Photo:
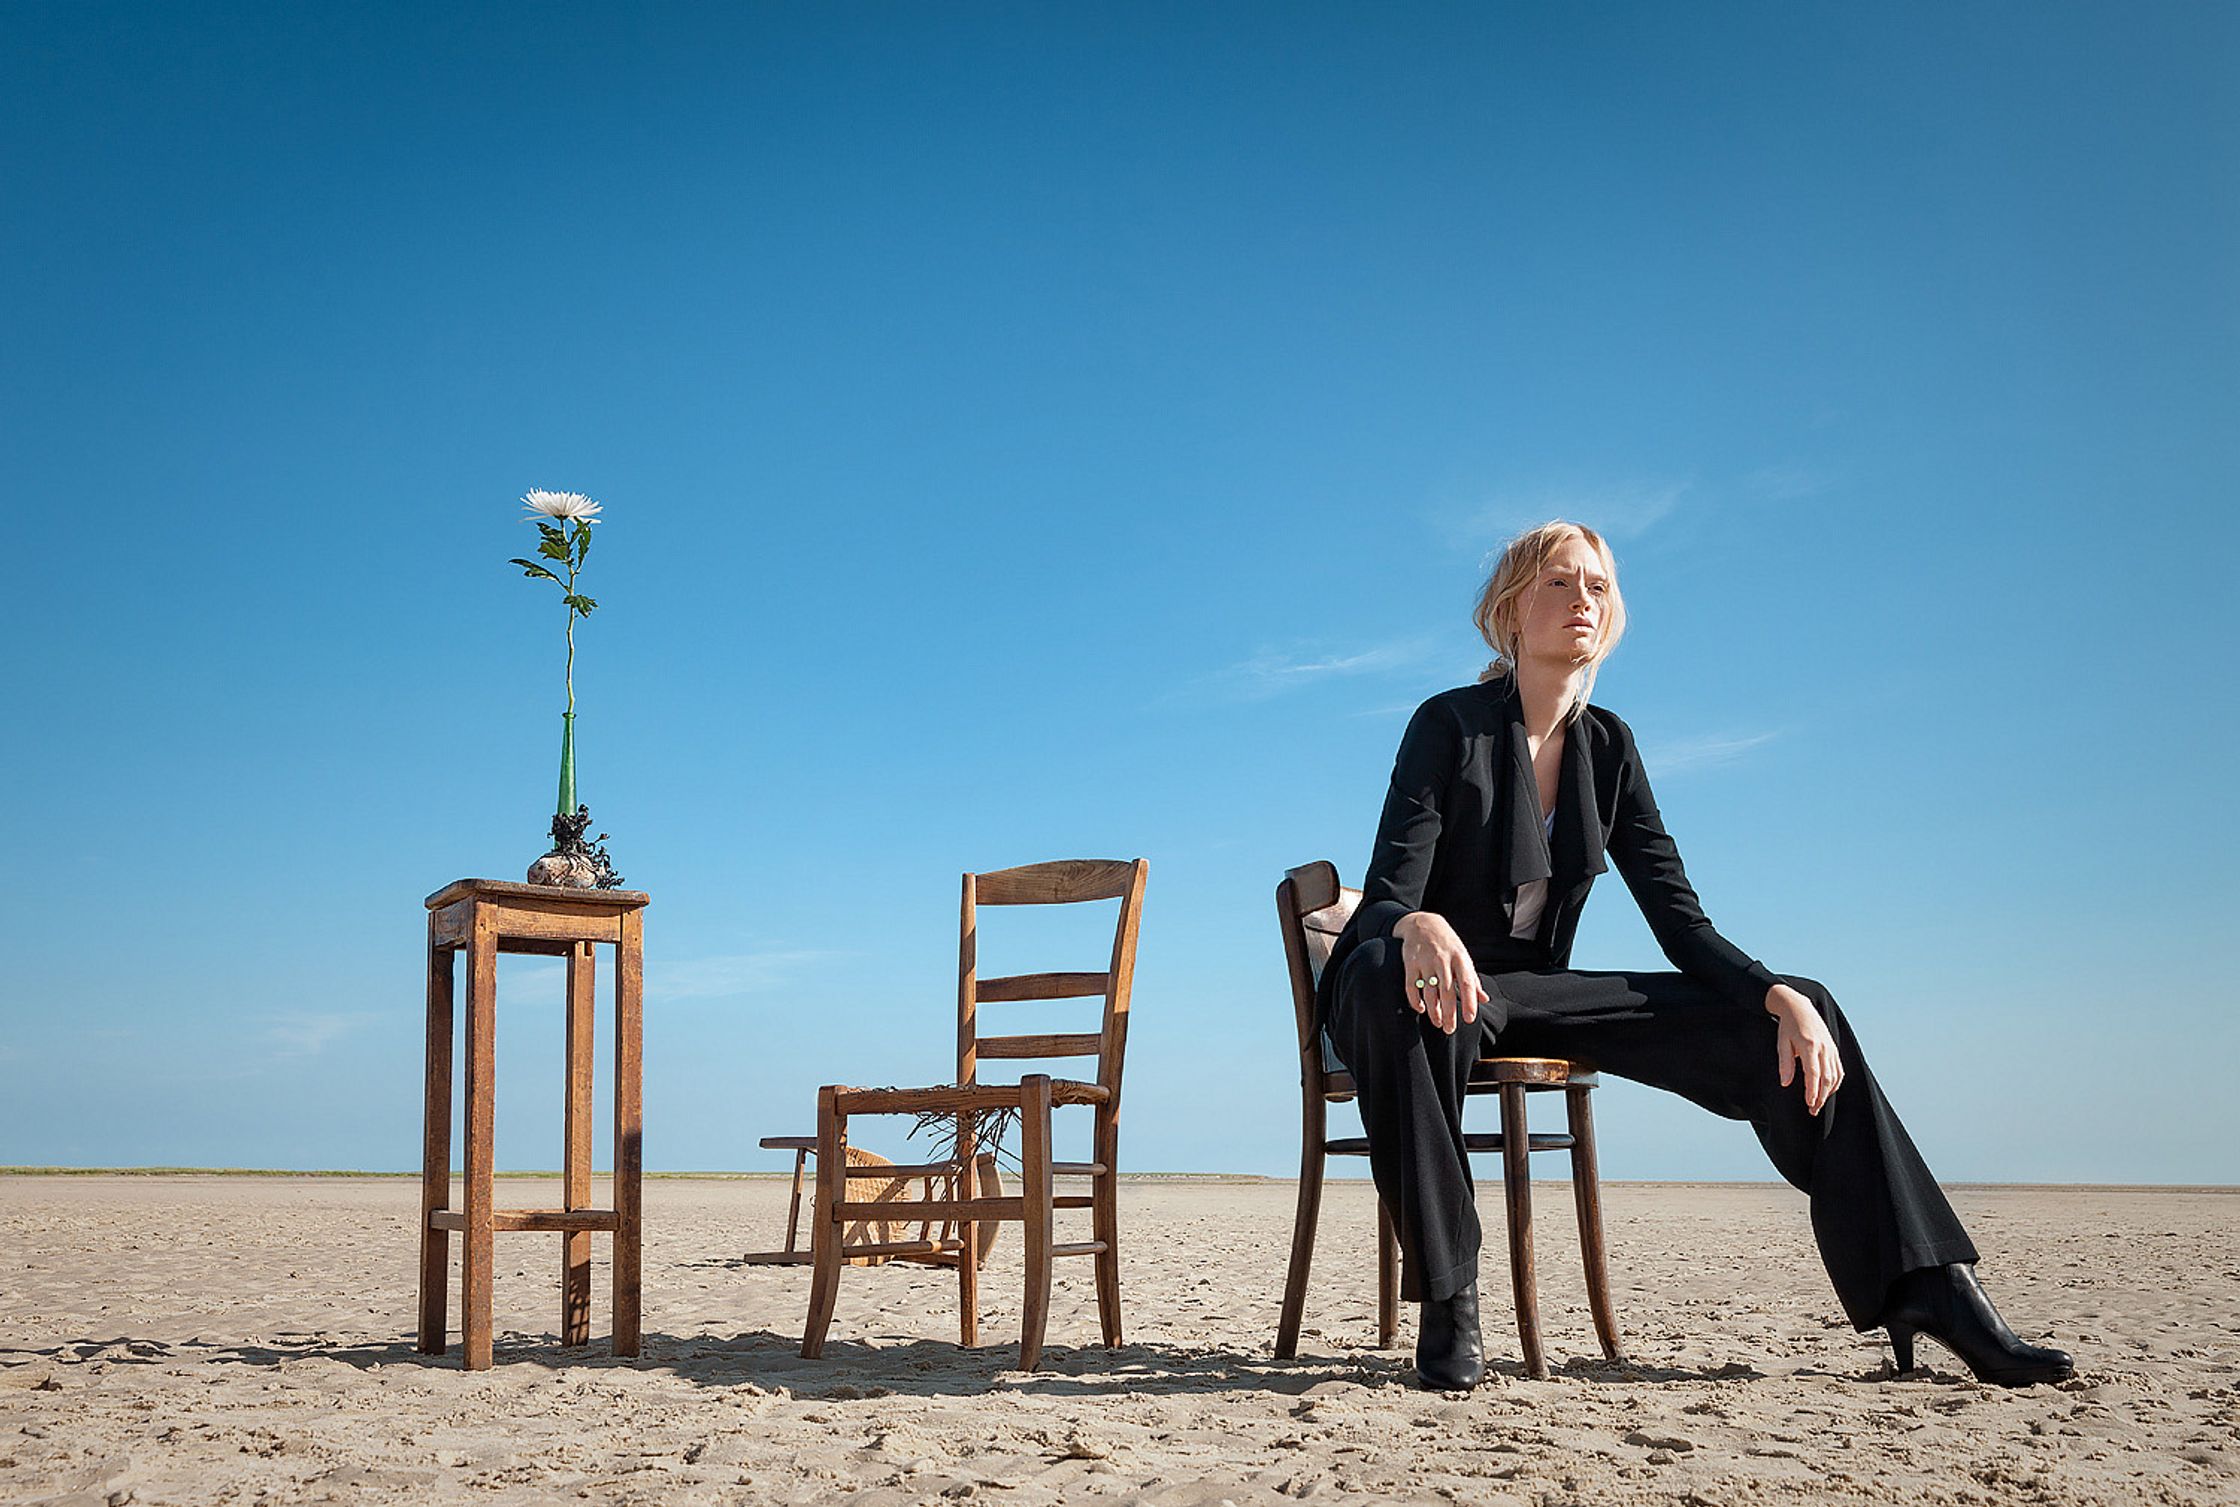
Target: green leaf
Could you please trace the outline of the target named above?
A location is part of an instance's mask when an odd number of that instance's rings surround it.
[[[587,617],[595,610],[597,603],[587,596],[571,594],[565,597],[566,603],[577,613]]]
[[[579,569],[587,558],[592,540],[592,532],[590,524],[585,521],[578,521],[575,526],[574,543],[574,563]]]
[[[507,562],[523,568],[526,578],[543,578],[557,582],[561,579],[544,566],[525,559],[515,558]]]
[[[569,549],[564,539],[555,537],[543,540],[540,544],[539,551],[541,556],[564,563],[569,562]]]
[[[537,519],[536,525],[542,537],[548,542],[564,542],[565,538],[564,532],[554,524]]]

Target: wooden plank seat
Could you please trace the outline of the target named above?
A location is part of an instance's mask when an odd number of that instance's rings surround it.
[[[1568,1063],[1569,1071],[1561,1076],[1550,1075],[1545,1069],[1520,1069],[1520,1065],[1541,1062],[1545,1059],[1487,1057],[1474,1065],[1468,1086],[1473,1093],[1509,1081],[1523,1082],[1530,1092],[1555,1092],[1574,1087],[1594,1088],[1601,1086],[1598,1074],[1577,1063]],[[1349,1102],[1358,1096],[1354,1077],[1341,1066],[1328,1065],[1335,1061],[1326,1045],[1324,1049],[1323,1089],[1327,1102]]]

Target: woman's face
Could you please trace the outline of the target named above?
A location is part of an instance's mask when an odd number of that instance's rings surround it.
[[[1570,666],[1591,662],[1602,639],[1610,581],[1595,550],[1582,538],[1574,535],[1556,550],[1519,601],[1519,659],[1530,657]]]

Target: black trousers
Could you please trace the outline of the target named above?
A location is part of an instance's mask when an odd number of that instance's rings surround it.
[[[1846,1077],[1817,1117],[1807,1113],[1799,1074],[1786,1089],[1778,1081],[1775,1021],[1759,1005],[1733,1000],[1682,973],[1527,969],[1480,974],[1490,1000],[1450,1037],[1407,1003],[1399,942],[1369,938],[1344,959],[1328,1024],[1334,1046],[1356,1078],[1375,1184],[1400,1233],[1405,1298],[1444,1300],[1476,1281],[1481,1235],[1462,1130],[1464,1092],[1474,1061],[1490,1053],[1588,1058],[1604,1071],[1672,1091],[1724,1117],[1750,1122],[1781,1176],[1807,1193],[1818,1248],[1845,1312],[1856,1328],[1877,1327],[1891,1284],[1906,1270],[1978,1259],[1975,1248],[1877,1084],[1834,998],[1814,979],[1782,979],[1814,1002],[1835,1038]]]

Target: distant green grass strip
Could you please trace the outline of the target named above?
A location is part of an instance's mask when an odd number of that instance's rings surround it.
[[[80,1167],[0,1165],[0,1176],[41,1177],[92,1177],[96,1176],[381,1179],[419,1179],[419,1170],[299,1169],[161,1166]],[[1123,1182],[1205,1182],[1210,1183],[1265,1182],[1277,1180],[1267,1176],[1239,1173],[1122,1172]],[[701,1171],[645,1172],[645,1180],[791,1180],[791,1171]],[[496,1179],[560,1179],[559,1170],[508,1170],[495,1172]],[[592,1176],[604,1179],[612,1174],[600,1169]],[[463,1170],[453,1168],[452,1177],[463,1177]]]
[[[226,1167],[147,1166],[92,1167],[0,1165],[0,1175],[62,1177],[85,1176],[206,1176],[311,1178],[316,1177],[418,1177],[418,1173],[364,1171],[341,1169],[304,1170]]]
[[[0,1177],[197,1177],[418,1180],[418,1170],[302,1169],[168,1166],[93,1167],[0,1165]],[[2009,1193],[2048,1192],[2088,1192],[2158,1194],[2210,1194],[2240,1197],[2240,1184],[2139,1183],[1959,1182],[1944,1184],[1948,1189]],[[1123,1184],[1251,1184],[1291,1182],[1290,1177],[1236,1172],[1146,1172],[1121,1172]],[[1780,1188],[1786,1185],[1772,1179],[1691,1180],[1687,1179],[1603,1179],[1605,1185],[1674,1188]],[[699,1171],[645,1172],[646,1181],[699,1180],[790,1181],[791,1171]],[[494,1173],[499,1180],[559,1180],[560,1171],[513,1170]],[[1330,1176],[1332,1183],[1367,1183],[1366,1176]],[[612,1175],[601,1169],[592,1175],[603,1181]],[[459,1179],[464,1173],[455,1168],[450,1175]]]
[[[164,1166],[77,1167],[0,1165],[0,1176],[53,1177],[108,1176],[182,1177],[186,1176],[292,1178],[419,1179],[420,1170],[306,1169]],[[774,1171],[727,1171],[723,1172],[646,1172],[645,1179],[724,1179],[789,1178],[791,1173]],[[557,1170],[502,1170],[493,1175],[499,1179],[559,1179],[563,1174]],[[601,1179],[611,1175],[603,1169],[592,1174]],[[453,1168],[452,1177],[463,1177],[463,1170]]]

